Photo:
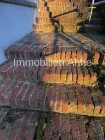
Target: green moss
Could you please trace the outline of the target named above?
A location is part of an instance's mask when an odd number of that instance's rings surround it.
[[[45,119],[43,118],[41,118],[38,123],[37,133],[35,134],[37,134],[36,139],[39,140],[44,140],[43,133],[43,128],[45,121]]]

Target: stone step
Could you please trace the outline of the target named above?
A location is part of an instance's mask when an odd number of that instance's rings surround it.
[[[86,24],[89,24],[89,20],[88,20],[85,18],[72,18],[62,19],[64,18],[61,19],[57,18],[55,19],[53,18],[39,17],[37,21],[37,23],[42,24],[49,24],[53,25],[51,24],[65,25],[82,25],[82,26]],[[104,24],[104,20],[99,18],[95,18],[94,20],[94,17],[91,21],[91,24],[96,25],[103,25]]]
[[[82,1],[77,2],[77,1],[74,2],[66,0],[67,1],[58,1],[56,0],[48,2],[46,1],[41,1],[43,0],[39,1],[38,0],[38,5],[39,7],[44,6],[52,7],[56,7],[57,4],[59,6],[57,7],[68,6],[81,6],[79,7],[83,6],[86,7],[90,5],[91,3],[92,2]]]
[[[57,60],[60,61],[68,62],[71,60],[75,63],[83,63],[81,62],[82,60],[85,64],[89,59],[92,63],[92,65],[105,65],[105,51],[104,47],[102,48],[97,48],[97,49],[92,47],[90,48],[82,43],[85,42],[83,41],[87,42],[91,41],[89,39],[82,36],[81,35],[81,39],[79,34],[77,34],[77,38],[76,39],[73,35],[69,34],[66,37],[66,34],[50,33],[36,33],[36,32],[26,36],[21,40],[11,46],[5,50],[5,54],[8,60],[12,59],[25,60],[34,60],[38,59],[39,60],[40,58],[47,61],[50,59],[53,61]],[[55,48],[53,44],[54,42],[56,43],[56,41],[57,37],[58,39],[59,44],[56,44],[55,43],[56,47]],[[93,46],[95,46],[97,45],[93,43],[95,42],[92,42]],[[60,38],[61,41],[59,41]],[[97,44],[98,46],[100,45],[98,44]],[[65,42],[66,39],[66,44]],[[102,39],[102,36],[101,37]]]
[[[40,60],[40,62],[36,61],[23,61],[22,59],[21,63],[19,59],[18,61],[13,61],[5,62],[0,68],[0,79],[9,79],[23,81],[38,82],[54,83],[69,84],[75,84],[77,83],[81,85],[85,85],[92,86],[96,85],[98,79],[98,75],[97,71],[100,71],[91,66],[78,66],[78,67],[72,64],[66,63],[68,64],[62,64],[62,61],[56,63],[52,63],[51,61],[51,64],[45,63]],[[40,65],[42,66],[39,66]]]
[[[1,126],[0,131],[0,140],[9,139],[11,140],[16,138],[17,140],[21,139],[21,140],[25,139],[26,140],[31,140],[36,139],[34,140],[39,140],[43,138],[45,140],[51,140],[49,139],[56,140],[54,139],[58,140],[60,139],[63,140],[77,139],[86,140],[90,139],[93,140],[100,139],[104,140],[104,133],[105,121],[103,117],[103,119],[86,117],[87,116],[81,116],[69,114],[48,113],[34,111],[18,110],[10,110],[9,114],[5,118],[5,120]],[[10,116],[13,121],[8,121],[10,120]]]
[[[74,11],[71,13],[65,12],[65,14],[61,13],[61,14],[58,12],[53,12],[53,13],[46,11],[39,11],[38,14],[39,17],[48,17],[46,18],[50,17],[57,18],[58,17],[63,18],[63,17],[67,18],[65,17],[72,18],[78,18],[79,16],[79,12],[75,11]]]
[[[35,84],[28,83],[16,81],[8,81],[4,80],[6,81],[0,81],[0,106],[7,106],[13,108],[33,110],[38,110],[51,112],[66,113],[64,114],[70,113],[84,115],[91,116],[104,117],[105,115],[105,98],[104,91],[105,89],[100,88],[100,89],[97,88],[87,87],[76,85],[72,86],[68,85],[50,84],[41,83]]]
[[[33,30],[37,32],[58,32],[73,33],[82,33],[80,32],[86,33],[84,32],[91,33],[100,33],[100,34],[105,32],[105,27],[103,26],[102,26],[90,25],[92,26],[88,25],[83,26],[75,25],[57,25],[43,24],[37,24],[33,25]]]

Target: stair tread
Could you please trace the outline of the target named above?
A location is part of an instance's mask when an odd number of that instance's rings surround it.
[[[66,137],[66,140],[73,139],[78,139],[85,140],[89,138],[91,139],[95,139],[99,138],[100,139],[104,139],[104,135],[105,120],[103,119],[95,118],[91,118],[84,116],[82,116],[67,114],[49,113],[48,114],[43,112],[32,111],[28,111],[14,110],[11,109],[8,113],[10,114],[5,117],[5,120],[1,126],[0,131],[0,138],[3,139],[7,139],[5,138],[12,139],[16,139],[14,138],[20,139],[25,138],[28,140],[33,140],[34,138],[37,140],[38,140],[43,137],[45,140],[49,140],[54,138],[59,139],[65,139]],[[14,121],[10,121],[10,117],[11,115],[11,119]],[[9,130],[8,128],[9,126]],[[11,127],[11,131],[10,129]]]
[[[43,59],[39,61],[39,63],[41,65],[36,64],[38,63],[38,61],[34,60],[28,61],[30,60],[23,61],[23,59],[20,63],[20,60],[14,61],[9,61],[4,63],[0,68],[0,78],[3,79],[10,79],[24,81],[28,81],[37,83],[42,81],[48,83],[53,83],[70,84],[75,84],[77,83],[81,85],[85,85],[92,86],[96,83],[98,78],[97,75],[98,75],[96,70],[91,66],[89,66],[89,70],[88,71],[88,66],[77,66],[79,65],[78,63],[76,67],[75,60],[72,60],[72,62],[67,62],[67,64],[63,65],[62,61],[64,60],[54,60],[58,62],[57,63],[53,62],[53,64],[46,65],[48,64],[46,63],[45,65],[43,62],[44,59]],[[64,58],[64,56],[66,54],[62,54]],[[52,59],[51,62],[52,64]],[[57,70],[58,68],[58,72]],[[75,69],[75,73],[74,71]]]
[[[1,82],[0,87],[0,98],[1,102],[0,105],[3,106],[8,106],[12,108],[16,108],[25,109],[34,110],[51,111],[61,113],[71,113],[92,116],[96,116],[100,117],[105,116],[105,98],[104,91],[105,89],[99,89],[91,87],[87,87],[76,85],[72,86],[56,84],[49,84],[41,83],[33,84],[25,82],[13,81],[8,80],[10,81],[4,80],[6,81],[0,81]]]
[[[93,64],[98,65],[96,64],[105,65],[104,62],[105,55],[104,50],[104,45],[100,50],[100,46],[97,42],[97,48],[95,48],[96,44],[95,45],[94,39],[96,36],[96,42],[97,40],[97,35],[94,35],[93,41],[89,39],[90,36],[91,38],[91,34],[89,37],[89,34],[84,34],[84,36],[83,36],[79,34],[73,34],[75,35],[68,33],[69,34],[61,33],[38,33],[34,32],[24,37],[24,38],[8,48],[7,48],[5,52],[7,59],[20,59],[24,60],[24,59],[28,60],[32,60],[37,58],[41,58],[47,60],[49,59],[46,59],[54,56],[54,54],[57,55],[57,48],[61,49],[65,48],[64,52],[62,51],[65,55],[65,57],[67,53],[67,58],[64,60],[61,56],[62,53],[60,53],[60,57],[58,58],[57,56],[57,60],[62,60],[65,62],[69,61],[70,58],[74,60],[73,58],[76,53],[75,58],[80,61],[81,59],[81,58],[86,62],[87,60],[91,60]],[[53,50],[54,44],[53,45],[54,41],[56,44],[55,52],[51,55],[47,56],[46,57],[45,59],[46,50],[51,48],[51,52]],[[104,36],[98,35],[98,39],[99,41],[104,43]],[[88,43],[86,42],[90,43],[90,48],[87,46],[86,48],[85,42]],[[72,50],[73,49],[74,49],[74,53],[73,55],[71,54]],[[69,53],[66,52],[70,51],[69,52]],[[88,36],[88,38],[87,37],[85,36]],[[57,38],[57,43],[56,41]],[[101,58],[102,55],[102,60]],[[103,38],[103,42],[102,40]],[[84,46],[85,44],[85,48]],[[59,56],[59,53],[58,54]],[[42,58],[43,57],[45,58]]]

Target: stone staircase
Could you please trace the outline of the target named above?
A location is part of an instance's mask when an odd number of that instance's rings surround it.
[[[81,139],[87,140],[90,139],[100,139],[104,140],[105,134],[104,127],[105,129],[105,119],[104,121],[105,113],[105,90],[104,86],[105,82],[104,51],[104,45],[100,44],[105,44],[104,39],[104,35],[94,35],[94,40],[98,40],[100,43],[91,40],[91,35],[86,38],[87,34],[67,34],[67,35],[60,33],[41,33],[33,32],[23,38],[16,43],[9,47],[5,52],[7,59],[0,67],[0,107],[5,108],[10,108],[4,120],[1,125],[0,130],[0,139],[5,140],[15,140],[13,139],[22,140],[36,140],[43,139],[47,140],[54,139],[60,140],[68,139],[66,140]],[[53,63],[56,59],[60,61],[64,61],[64,65],[44,65],[46,66],[38,65],[32,65],[32,62],[37,60],[45,62],[49,62],[51,59]],[[72,64],[67,65],[69,59],[75,59],[79,60],[74,64],[74,60]],[[88,60],[92,61],[91,66],[87,66],[86,63]],[[82,58],[84,60],[84,64],[80,65],[76,63],[79,63]],[[20,60],[22,61],[23,65],[21,65]],[[35,64],[39,63],[37,61]]]
[[[89,0],[77,0],[79,1],[73,0],[51,0],[53,1],[45,0],[39,0],[38,3],[38,17],[37,17],[35,22],[34,29],[35,31],[48,32],[83,32],[98,33],[102,33],[105,31],[104,22],[102,17],[100,8],[95,9],[93,12],[91,23],[89,24],[90,9],[89,7],[92,2]]]
[[[55,41],[58,35],[60,38],[60,33],[37,33],[35,32],[28,35],[19,41],[8,48],[5,52],[8,61],[3,63],[0,68],[0,77],[1,81],[0,92],[1,106],[7,106],[32,110],[36,110],[51,111],[62,113],[72,113],[85,115],[92,116],[104,116],[105,114],[104,107],[105,109],[104,100],[105,102],[104,88],[105,80],[104,61],[105,55],[104,46],[98,44],[94,44],[94,41],[90,43],[88,38],[78,34],[74,35],[68,34],[70,42],[66,43],[63,37]],[[85,41],[91,44],[93,45],[90,47],[84,43]],[[58,61],[56,64],[53,62]],[[79,40],[77,40],[77,36]],[[50,61],[52,62],[50,65]],[[63,48],[62,44],[63,42]],[[88,62],[89,60],[89,66]]]
[[[43,0],[38,0],[38,9],[39,15],[34,26],[35,31],[27,35],[5,50],[5,54],[7,61],[0,65],[0,108],[7,108],[9,111],[5,115],[4,121],[0,125],[0,140],[71,140],[105,140],[105,35],[100,35],[98,34],[104,32],[104,22],[100,15],[99,8],[93,12],[93,17],[91,22],[91,26],[88,26],[89,9],[90,1],[86,0],[82,1],[78,0]],[[80,33],[68,33],[66,32],[82,32]],[[89,34],[89,32],[94,33],[99,33],[97,34]]]

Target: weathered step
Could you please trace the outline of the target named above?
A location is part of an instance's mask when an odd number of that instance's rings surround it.
[[[33,140],[35,136],[36,131],[38,122],[38,114],[37,112],[29,111],[23,111],[25,110],[21,111],[13,110],[10,109],[10,110],[6,116],[5,119],[1,125],[0,130],[0,140],[7,140],[5,139],[12,140],[16,139],[19,140]]]
[[[10,110],[9,115],[8,114],[5,118],[5,120],[2,124],[0,130],[0,139],[3,140],[7,139],[11,140],[16,138],[18,140],[23,140],[23,139],[27,140],[31,140],[36,139],[34,140],[39,140],[43,138],[45,140],[51,140],[49,139],[56,140],[54,139],[59,140],[59,139],[64,140],[77,139],[86,140],[90,139],[93,140],[99,139],[104,140],[104,136],[105,134],[104,132],[105,122],[104,118],[103,120],[98,118],[92,118],[84,116],[73,115],[69,114],[65,115],[66,114],[50,113],[48,114],[43,112],[27,111],[14,110]],[[10,120],[10,116],[13,121],[8,121]]]
[[[79,12],[75,11],[69,13],[67,12],[63,13],[65,14],[61,13],[61,14],[58,12],[57,11],[55,12],[49,13],[51,12],[45,11],[39,11],[38,14],[39,17],[47,17],[58,18],[56,17],[64,18],[68,18],[66,17],[71,18],[78,18],[79,16]]]
[[[94,25],[96,26],[92,25],[93,26],[89,25],[82,26],[76,25],[62,25],[54,24],[56,25],[44,24],[37,24],[33,25],[33,27],[34,31],[39,32],[58,32],[73,33],[104,33],[105,31],[105,27],[103,26],[98,26]]]
[[[57,18],[59,19],[55,18],[57,19],[52,18],[41,17],[37,18],[38,19],[37,22],[37,23],[42,24],[49,24],[53,25],[51,24],[65,25],[81,25],[82,26],[86,24],[89,24],[89,20],[88,20],[85,18],[68,18],[62,19],[64,18],[61,19]],[[91,24],[94,25],[103,25],[104,24],[104,20],[99,18],[95,18],[94,20],[94,17],[91,21]]]
[[[73,35],[69,34],[66,36],[62,34],[52,33],[38,33],[40,34],[34,33],[36,34],[32,33],[34,34],[28,35],[21,40],[11,46],[7,49],[6,48],[5,54],[8,60],[13,59],[32,60],[36,60],[41,58],[44,60],[48,61],[50,60],[55,61],[55,60],[59,61],[68,62],[71,60],[75,63],[84,63],[88,62],[89,59],[92,63],[94,65],[100,64],[101,65],[105,65],[105,51],[102,47],[102,49],[95,49],[87,47],[87,48],[83,46],[80,47],[81,43],[82,44],[81,40],[78,39],[78,40],[71,36]],[[56,47],[54,47],[53,43],[56,42],[54,43],[58,42],[56,40],[57,38],[61,40],[61,44],[59,41],[59,45],[55,43]],[[85,40],[86,40],[87,43],[89,40],[82,37],[82,41]],[[67,40],[66,42],[69,44],[65,44],[65,40]],[[79,36],[77,33],[77,37],[79,38]],[[63,40],[62,40],[59,38],[63,38]],[[75,43],[80,43],[78,44]],[[95,44],[94,45],[95,47]]]
[[[38,23],[41,24],[52,24],[65,25],[78,25],[76,24],[81,25],[83,25],[87,19],[77,18],[67,18],[65,19],[61,18],[63,19],[55,18],[57,19],[52,18],[48,18],[44,17],[46,18],[40,17],[38,19]]]
[[[44,6],[53,7],[51,6],[55,7],[53,6],[57,7],[56,6],[60,7],[61,5],[61,7],[64,6],[71,6],[69,7],[73,6],[73,2],[67,2],[69,1],[64,2],[54,1],[48,2],[42,1],[38,1],[38,5],[39,7]]]
[[[84,115],[93,116],[97,116],[101,117],[105,116],[105,98],[104,91],[105,89],[92,88],[88,87],[84,87],[77,85],[73,86],[67,85],[47,84],[43,83],[34,84],[28,83],[18,82],[12,81],[8,81],[4,80],[6,81],[0,81],[0,105],[3,106],[8,106],[12,108],[16,108],[34,110],[50,111],[61,113],[72,113]]]
[[[46,63],[41,60],[39,62],[37,61],[23,61],[18,60],[20,61],[13,61],[5,62],[0,68],[0,78],[3,79],[10,79],[24,81],[22,80],[27,81],[38,82],[42,81],[48,83],[55,83],[70,84],[74,84],[79,83],[77,84],[83,85],[94,86],[95,83],[96,85],[98,78],[98,74],[96,69],[91,66],[76,66],[72,64],[67,63],[67,65],[62,63],[62,61],[53,63],[51,61],[51,64],[46,62]]]

